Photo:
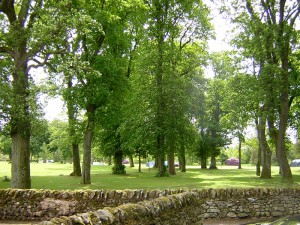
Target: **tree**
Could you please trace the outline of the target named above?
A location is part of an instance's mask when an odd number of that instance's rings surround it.
[[[6,155],[8,155],[10,160],[11,156],[11,140],[9,136],[1,134],[0,137],[0,150],[1,154]]]
[[[41,147],[44,143],[45,145],[49,144],[50,140],[50,134],[48,125],[48,121],[44,119],[34,119],[36,120],[32,120],[32,130],[30,142],[30,147],[31,157],[35,156],[36,157],[38,156],[41,150]]]
[[[208,144],[202,144],[202,148],[206,147],[205,153],[210,153],[208,154],[203,154],[206,156],[210,155],[211,160],[210,165],[210,169],[217,169],[216,162],[216,158],[220,153],[220,148],[227,144],[227,128],[225,125],[223,117],[225,117],[228,112],[224,106],[226,97],[229,93],[226,87],[226,80],[233,75],[235,69],[231,66],[231,62],[228,51],[223,53],[215,53],[211,55],[211,66],[214,74],[214,78],[209,80],[207,86],[207,90],[204,115],[201,119],[206,121],[200,123],[203,127],[200,128],[202,141],[208,141]]]
[[[81,138],[78,136],[83,133],[81,131],[80,133],[81,128],[80,123],[77,117],[78,113],[78,107],[72,98],[72,89],[73,85],[72,80],[72,76],[66,76],[67,82],[67,88],[65,91],[65,96],[67,104],[68,120],[69,135],[71,139],[72,152],[73,164],[73,170],[70,175],[73,176],[80,176],[83,174],[81,173],[80,160],[79,145]]]
[[[178,149],[176,141],[182,139],[177,135],[179,131],[174,125],[175,117],[177,115],[178,122],[186,121],[188,113],[184,113],[177,104],[173,104],[180,98],[186,96],[181,92],[185,89],[178,85],[185,79],[185,75],[190,76],[189,72],[193,73],[195,68],[193,63],[189,57],[186,61],[182,58],[184,49],[197,45],[196,40],[197,38],[201,40],[204,46],[210,34],[210,25],[208,19],[208,8],[200,1],[187,2],[185,1],[161,1],[157,0],[148,3],[149,12],[148,17],[146,35],[147,39],[143,40],[144,48],[147,53],[145,57],[142,61],[142,68],[140,68],[140,73],[150,75],[144,80],[148,80],[148,89],[152,89],[152,98],[147,101],[149,108],[152,114],[151,123],[155,141],[155,145],[152,149],[152,153],[156,159],[158,170],[158,176],[164,176],[167,172],[164,163],[166,154],[169,159],[169,172],[174,175],[174,151]],[[188,62],[192,62],[192,67],[187,66]]]
[[[74,82],[72,90],[72,96],[76,103],[85,111],[86,125],[84,135],[84,148],[82,174],[82,183],[87,184],[91,183],[90,175],[91,155],[92,143],[94,135],[97,111],[109,104],[110,98],[124,80],[126,73],[129,52],[131,47],[131,36],[127,25],[131,13],[135,12],[139,5],[139,1],[133,1],[129,3],[121,1],[111,1],[89,2],[78,1],[73,6],[72,11],[77,19],[71,27],[68,34],[71,36],[68,40],[71,47],[72,53],[68,59],[68,65],[74,72],[72,78]]]
[[[37,66],[46,64],[52,52],[47,47],[51,44],[56,41],[63,27],[63,20],[58,18],[64,7],[65,1],[54,4],[50,1],[34,1],[26,0],[19,2],[8,0],[0,1],[0,20],[1,24],[0,43],[0,57],[6,60],[10,59],[10,75],[12,82],[11,97],[9,114],[10,116],[10,130],[12,141],[12,171],[11,188],[31,188],[29,157],[30,159],[30,143],[31,123],[30,102],[33,97],[30,92],[30,69]]]
[[[49,123],[50,138],[50,142],[48,145],[50,151],[52,152],[59,151],[63,158],[65,160],[71,157],[72,156],[71,147],[71,143],[69,134],[68,129],[68,123],[60,120],[53,120],[53,121]]]
[[[228,130],[230,130],[234,137],[238,139],[239,143],[238,147],[239,151],[239,169],[241,169],[242,144],[245,140],[244,133],[245,135],[245,130],[252,122],[255,117],[257,109],[256,107],[257,103],[257,83],[256,77],[242,70],[239,66],[235,66],[235,71],[232,75],[227,81],[226,90],[226,96],[224,102],[224,110],[226,114],[223,119],[223,123],[224,123]],[[235,65],[239,65],[234,61],[230,64]],[[253,93],[251,95],[248,93]]]
[[[281,170],[282,180],[288,182],[292,182],[292,174],[287,160],[285,146],[285,140],[289,110],[293,98],[291,90],[291,73],[289,62],[294,43],[297,38],[295,35],[295,23],[300,13],[299,2],[295,2],[291,3],[284,0],[276,1],[235,1],[232,6],[235,10],[234,17],[235,22],[240,25],[241,28],[246,30],[241,41],[248,40],[248,42],[240,42],[239,44],[245,48],[247,53],[250,53],[260,67],[260,74],[267,88],[265,94],[266,98],[264,103],[267,114],[267,121],[270,135],[276,147],[276,154]],[[245,10],[236,10],[240,8]]]

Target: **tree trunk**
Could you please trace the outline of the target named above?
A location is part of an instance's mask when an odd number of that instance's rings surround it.
[[[83,163],[82,167],[83,171],[82,174],[82,178],[81,183],[84,184],[91,184],[90,169],[91,171],[91,152],[92,144],[94,129],[94,120],[96,107],[93,105],[88,105],[87,110],[87,117],[88,119],[84,137],[84,146]]]
[[[274,118],[269,116],[268,119],[269,132],[273,142],[275,143],[276,151],[276,157],[279,165],[279,169],[282,179],[283,182],[287,182],[289,183],[293,182],[293,179],[289,164],[288,164],[285,147],[285,143],[282,139],[282,134],[285,138],[285,132],[283,129],[279,130],[277,130],[274,124]],[[282,123],[282,119],[280,119],[280,123]],[[281,138],[279,137],[279,133],[281,134]],[[284,172],[282,171],[285,170]]]
[[[22,189],[30,189],[31,187],[30,170],[30,161],[29,138],[23,137],[22,138],[22,133],[17,133],[12,135],[12,151],[11,172],[12,176],[10,186],[11,188]],[[23,130],[22,132],[27,132]]]
[[[207,169],[207,161],[206,157],[202,156],[204,157],[201,157],[201,169]]]
[[[256,175],[259,176],[261,175],[261,148],[259,144],[258,149],[258,156],[256,157],[258,157],[256,165]]]
[[[154,4],[155,9],[156,27],[156,32],[155,36],[157,49],[157,59],[155,67],[156,84],[157,96],[156,122],[157,136],[157,149],[156,156],[158,160],[158,176],[164,176],[166,172],[166,167],[164,166],[165,154],[165,143],[164,126],[163,128],[164,120],[163,115],[164,111],[163,96],[163,61],[164,57],[163,55],[164,51],[163,47],[164,43],[164,23],[162,15],[164,14],[163,10],[162,5],[159,1],[155,1]]]
[[[160,177],[165,176],[166,174],[166,166],[164,164],[165,159],[164,156],[160,155],[160,157],[159,155],[157,159],[158,165],[158,172],[157,176]]]
[[[242,169],[241,164],[241,149],[242,141],[240,137],[239,138],[239,145],[238,149],[239,159],[238,169]]]
[[[171,144],[170,148],[171,148],[168,153],[168,166],[169,174],[172,175],[176,175],[175,166],[175,162],[174,151],[173,144]]]
[[[258,143],[259,141],[258,148],[258,153],[257,157],[256,170],[256,175],[259,176],[261,175],[261,148],[260,141],[259,132],[258,128],[259,130],[259,124],[258,119],[256,116],[255,121],[257,133]]]
[[[211,135],[213,139],[213,143],[211,145],[211,161],[209,169],[217,169],[216,162],[216,157],[218,153],[218,150],[215,142],[216,142],[219,137],[218,138],[217,131],[218,127],[220,123],[220,116],[221,112],[220,107],[220,102],[219,97],[220,97],[218,93],[216,93],[215,96],[215,109],[213,113],[213,117],[214,125],[212,129],[211,130]]]
[[[265,147],[265,148],[263,152],[263,157],[262,170],[261,175],[260,177],[264,179],[267,179],[272,178],[271,171],[271,158],[272,154],[271,149],[270,149],[268,144],[266,142],[265,145],[264,143]]]
[[[73,160],[73,173],[72,171],[71,176],[80,176],[82,175],[81,172],[80,159],[79,148],[78,144],[74,144],[73,142],[72,146]]]
[[[25,48],[27,44],[23,43],[23,44],[19,49],[15,51],[14,60],[15,66],[15,70],[13,73],[13,87],[12,106],[10,114],[11,118],[10,124],[11,126],[12,150],[11,160],[12,160],[11,174],[12,176],[10,186],[11,188],[26,189],[31,189],[30,168],[30,128],[31,126],[28,97],[29,99],[29,87],[27,69],[27,60],[25,56],[26,52]]]
[[[129,156],[130,167],[134,167],[133,157],[131,153]]]
[[[216,157],[214,153],[212,153],[211,156],[211,161],[209,169],[217,169],[216,162]]]
[[[69,175],[74,176],[79,176],[83,175],[81,173],[80,158],[79,151],[78,140],[76,140],[76,135],[75,124],[76,122],[74,105],[73,105],[71,93],[71,89],[73,85],[72,82],[72,76],[68,76],[68,82],[67,80],[68,90],[68,96],[66,100],[67,104],[68,114],[69,134],[69,135],[71,139],[72,152],[73,160],[73,170],[71,174]]]
[[[181,172],[186,172],[186,164],[185,151],[185,147],[183,143],[181,143],[179,156],[180,162],[180,168]]]
[[[115,152],[114,157],[114,165],[117,166],[122,166],[123,158],[122,150],[121,152],[118,148]]]
[[[283,182],[291,183],[293,182],[293,178],[291,170],[287,159],[286,152],[285,144],[286,128],[288,115],[288,111],[286,111],[283,109],[282,109],[280,115],[280,121],[278,134],[277,151],[278,162],[279,162],[282,179]],[[282,108],[286,108],[285,107],[284,104],[282,101]]]
[[[279,126],[277,144],[277,153],[278,161],[280,165],[281,174],[283,182],[292,183],[293,179],[292,173],[288,162],[286,154],[285,141],[287,125],[289,110],[290,109],[289,102],[290,83],[289,78],[289,57],[291,46],[290,46],[292,34],[292,29],[286,25],[287,22],[284,17],[285,11],[285,0],[281,0],[279,6],[280,4],[278,27],[278,34],[277,43],[279,48],[280,54],[281,63],[280,84],[280,103],[279,122]],[[300,10],[298,6],[296,13],[290,18],[290,26],[293,27],[296,19],[298,17]]]
[[[264,179],[268,179],[271,178],[271,150],[267,142],[265,131],[266,121],[266,110],[264,106],[261,109],[261,114],[259,117],[258,132],[258,136],[260,148],[263,156],[262,163],[262,171],[260,177]]]
[[[138,168],[138,172],[141,172],[141,155],[139,153],[138,157],[139,167]]]
[[[216,162],[216,154],[217,150],[215,144],[212,144],[211,157],[210,156],[211,160],[209,169],[217,169]],[[212,135],[212,137],[216,137],[216,131],[213,130]]]
[[[108,161],[108,165],[111,166],[112,164],[112,156],[111,155],[107,157],[109,158],[107,159]]]

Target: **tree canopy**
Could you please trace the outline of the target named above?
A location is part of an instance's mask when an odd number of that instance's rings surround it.
[[[91,184],[90,170],[94,154],[114,159],[113,173],[127,173],[122,163],[125,157],[153,158],[158,169],[157,176],[176,175],[175,164],[179,161],[181,172],[186,170],[186,156],[195,157],[204,169],[210,160],[210,169],[216,169],[218,160],[224,161],[228,147],[236,137],[239,141],[239,157],[246,156],[242,151],[242,144],[248,145],[246,130],[251,125],[257,130],[257,174],[264,178],[271,178],[272,152],[276,157],[283,181],[292,182],[292,175],[288,162],[289,152],[288,129],[299,130],[299,16],[300,10],[299,1],[273,0],[251,1],[234,0],[222,1],[210,8],[205,0],[156,0],[148,1],[136,0],[76,1],[28,0],[19,1],[1,0],[0,8],[0,152],[10,155],[12,165],[11,188],[30,188],[30,158],[39,158],[43,154],[56,151],[63,159],[72,158],[74,166],[71,175],[82,176],[81,183]],[[232,49],[227,51],[210,52],[208,42],[214,38],[211,10],[217,10],[229,20],[233,29],[228,35]],[[47,95],[61,95],[67,109],[68,121],[58,120],[50,122],[43,120],[39,94],[43,91]],[[45,83],[40,87],[37,77],[46,75]],[[42,72],[32,71],[40,67]]]

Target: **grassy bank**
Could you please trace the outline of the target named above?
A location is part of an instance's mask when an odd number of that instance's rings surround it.
[[[261,179],[255,175],[255,167],[243,165],[240,170],[235,166],[219,166],[219,170],[202,170],[197,166],[188,166],[186,174],[178,170],[176,176],[162,177],[155,177],[156,170],[143,167],[141,173],[138,172],[137,166],[133,168],[126,167],[127,175],[112,175],[111,170],[112,166],[92,166],[91,176],[92,180],[92,185],[84,185],[80,184],[81,177],[73,177],[69,176],[72,170],[72,164],[42,163],[31,163],[32,188],[37,189],[68,189],[72,190],[77,189],[115,189],[119,190],[124,189],[155,189],[178,188],[214,188],[239,187],[243,188],[250,187],[284,187],[278,174],[278,167],[272,167],[273,178],[265,180]],[[0,189],[9,188],[9,182],[3,182],[5,176],[10,177],[10,164],[7,162],[0,162]],[[300,185],[300,167],[292,169],[295,184],[291,185],[296,187]]]

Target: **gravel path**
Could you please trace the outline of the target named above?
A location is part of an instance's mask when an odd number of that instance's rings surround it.
[[[243,225],[251,223],[259,222],[260,221],[255,221],[252,219],[214,219],[207,219],[203,220],[203,225]],[[20,224],[25,225],[30,225],[37,224],[40,222],[38,221],[16,221],[0,220],[0,224],[3,225],[16,225]]]
[[[257,218],[257,220],[249,218],[249,219],[216,219],[211,219],[203,220],[203,225],[239,225],[254,224],[256,223],[261,224],[258,222],[262,222],[267,220],[261,220],[263,219],[258,220]]]

